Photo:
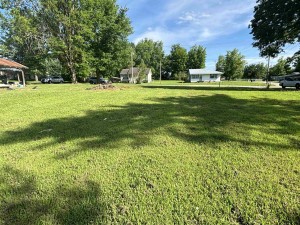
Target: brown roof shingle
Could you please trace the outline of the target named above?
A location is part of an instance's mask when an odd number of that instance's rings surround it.
[[[0,67],[6,67],[13,68],[24,69],[29,68],[21,64],[7,59],[1,58],[0,59]]]

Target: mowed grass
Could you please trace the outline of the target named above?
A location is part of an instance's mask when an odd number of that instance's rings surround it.
[[[226,87],[245,86],[260,86],[262,87],[267,85],[265,81],[252,81],[254,82],[248,81],[229,81],[225,80],[220,82],[200,82],[190,83],[182,81],[174,80],[166,80],[158,81],[160,80],[155,80],[151,83],[146,85],[152,85],[150,86],[157,85],[174,85],[193,86],[217,86]],[[279,83],[274,81],[270,83],[268,83],[272,86],[274,86],[275,83]]]
[[[0,90],[0,224],[300,224],[300,91],[291,90],[257,90],[230,88],[185,87],[140,85],[118,85],[119,90],[88,90],[91,86],[86,84],[30,85],[25,89],[10,91]]]

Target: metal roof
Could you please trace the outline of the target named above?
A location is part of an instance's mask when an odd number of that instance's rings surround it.
[[[189,74],[194,75],[206,75],[215,74],[219,75],[223,74],[222,72],[209,70],[203,69],[189,69]]]
[[[29,68],[21,64],[7,59],[1,58],[0,59],[0,67],[16,68],[21,69],[26,69]]]
[[[132,67],[134,68],[124,69],[120,72],[120,75],[131,75],[133,73],[134,76],[138,76],[138,75],[140,71],[141,70],[137,67]],[[145,73],[148,74],[150,74],[148,73],[152,70],[150,68],[146,68]]]
[[[127,75],[129,71],[129,69],[123,69],[120,74],[123,75]]]

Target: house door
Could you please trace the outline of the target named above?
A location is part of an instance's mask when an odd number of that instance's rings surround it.
[[[199,75],[199,82],[202,82],[202,75]]]

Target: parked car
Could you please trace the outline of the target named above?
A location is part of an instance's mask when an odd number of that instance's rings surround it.
[[[291,87],[295,87],[296,89],[300,89],[300,76],[296,76],[294,77],[286,77],[282,80],[281,80],[279,84],[282,88]]]
[[[97,84],[97,83],[101,84],[105,84],[108,82],[103,78],[99,78],[98,83],[97,81],[97,77],[90,77],[89,79],[89,83],[92,84]]]
[[[58,76],[48,76],[46,77],[41,79],[41,82],[44,83],[50,83],[48,84],[53,83],[63,83],[64,81],[64,79],[62,77]]]
[[[111,77],[110,80],[110,82],[114,83],[118,83],[122,80],[121,79],[120,77]]]

